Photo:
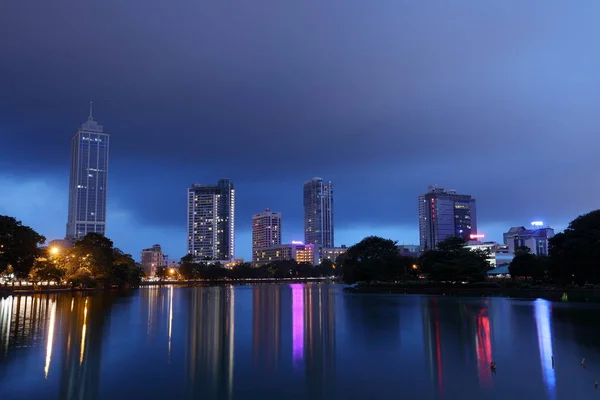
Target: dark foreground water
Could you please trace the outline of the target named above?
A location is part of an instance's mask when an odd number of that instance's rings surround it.
[[[318,284],[199,288],[142,288],[127,296],[108,294],[87,296],[64,294],[0,298],[0,400],[9,399],[320,399],[557,399],[600,399],[600,389],[594,389],[594,380],[600,380],[600,308],[594,305],[513,300],[500,298],[484,299],[414,296],[345,294],[339,286]],[[492,360],[498,365],[494,375],[488,366]],[[586,368],[581,367],[581,358],[586,357]]]

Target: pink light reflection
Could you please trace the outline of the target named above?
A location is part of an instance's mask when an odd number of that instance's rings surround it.
[[[297,367],[299,363],[303,359],[304,347],[304,291],[302,284],[293,284],[289,286],[292,288],[292,307],[293,351],[293,361],[294,367]]]

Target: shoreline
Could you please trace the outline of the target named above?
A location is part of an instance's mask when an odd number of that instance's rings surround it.
[[[314,283],[337,283],[337,280],[328,278],[265,278],[261,279],[225,280],[199,280],[177,281],[165,281],[143,282],[136,286],[125,288],[123,289],[137,289],[147,287],[175,286],[184,287],[210,286],[234,285],[238,286],[254,284],[275,284]],[[49,285],[40,285],[36,286],[24,285],[16,285],[12,286],[0,286],[0,297],[39,294],[72,293],[76,293],[80,292],[87,293],[92,293],[113,290],[117,290],[117,287],[108,289],[100,288],[72,288],[63,286]]]
[[[554,287],[524,288],[480,287],[445,287],[441,286],[419,287],[384,285],[367,284],[344,288],[345,293],[364,294],[431,295],[444,296],[469,297],[501,297],[523,299],[534,299],[541,298],[553,301],[571,301],[600,302],[600,290],[592,288],[558,288]],[[566,299],[562,296],[566,295]]]

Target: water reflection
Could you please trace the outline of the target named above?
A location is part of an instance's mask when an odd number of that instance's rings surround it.
[[[66,294],[11,297],[0,299],[0,399],[54,398],[67,399],[196,398],[219,399],[250,398],[320,399],[337,398],[397,398],[401,392],[406,398],[451,399],[589,398],[594,395],[593,382],[600,372],[595,355],[600,346],[596,339],[600,308],[592,305],[554,304],[540,300],[534,302],[503,299],[468,299],[430,296],[368,296],[344,294],[338,285],[258,285],[250,287],[160,287],[137,290],[129,296],[104,293],[87,296]],[[493,374],[489,367],[492,360],[498,363],[498,373]],[[551,356],[558,354],[559,368],[554,370]],[[585,370],[578,363],[584,355],[589,361]]]
[[[547,392],[548,399],[556,399],[556,381],[553,360],[552,335],[551,320],[551,304],[548,300],[537,299],[534,303],[536,325],[537,329],[537,334],[541,366],[544,380]]]
[[[223,288],[217,287],[189,291],[188,296],[188,305],[189,315],[187,331],[187,363],[188,393],[190,397],[223,398],[231,398],[233,383],[234,353],[234,304],[235,300],[233,287]]]

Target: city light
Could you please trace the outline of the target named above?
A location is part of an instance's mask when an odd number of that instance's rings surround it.
[[[172,276],[175,272],[175,269],[174,268],[170,268],[169,272]]]
[[[470,237],[470,239],[480,239],[485,237],[485,235],[483,234],[471,234]]]
[[[292,244],[297,244],[301,245],[304,243],[301,241],[292,241]]]
[[[541,221],[534,221],[530,223],[532,224],[530,225],[535,226],[539,226],[539,227],[543,226],[543,222]]]
[[[60,249],[58,247],[54,246],[55,247],[51,247],[50,250],[51,254],[55,255],[59,253],[60,251]]]

